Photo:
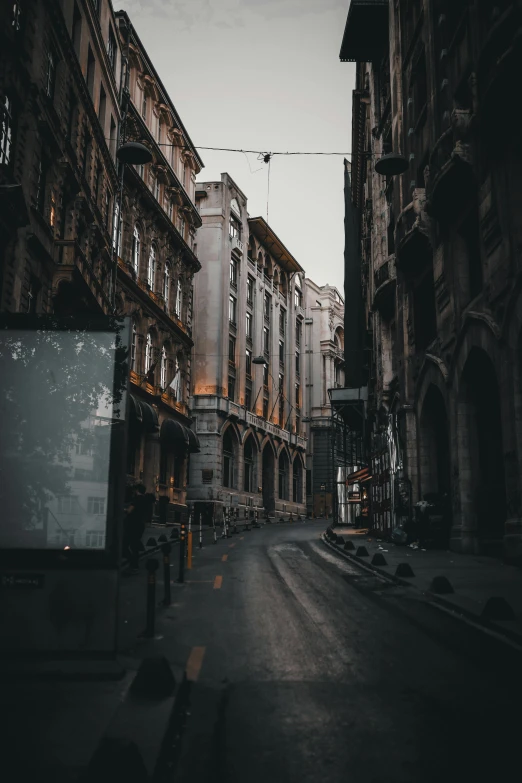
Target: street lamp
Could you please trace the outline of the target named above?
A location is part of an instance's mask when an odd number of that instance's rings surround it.
[[[380,157],[375,164],[375,169],[377,173],[386,176],[393,176],[404,173],[408,168],[409,165],[407,159],[399,153],[391,152]]]

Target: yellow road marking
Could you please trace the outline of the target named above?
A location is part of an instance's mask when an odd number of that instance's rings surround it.
[[[187,679],[193,681],[197,681],[201,668],[206,648],[204,647],[193,647],[186,664],[186,671]]]
[[[220,575],[219,575],[215,577],[214,584],[214,589],[218,589],[221,588],[222,584],[222,579],[224,578]]]
[[[228,557],[228,555],[226,554],[222,556],[222,561],[225,562],[227,561]]]

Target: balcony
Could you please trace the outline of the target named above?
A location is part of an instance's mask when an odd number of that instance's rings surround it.
[[[391,320],[395,311],[396,272],[395,265],[395,256],[388,256],[387,261],[374,272],[374,287],[373,310],[378,311],[385,320]]]
[[[54,244],[57,251],[57,263],[54,274],[53,283],[53,290],[57,290],[60,283],[64,281],[78,286],[80,291],[88,294],[94,305],[95,302],[102,312],[109,312],[111,305],[109,297],[97,277],[91,264],[87,259],[76,240],[55,240]]]
[[[436,143],[430,157],[427,180],[427,193],[426,212],[442,221],[448,221],[459,215],[463,208],[475,194],[477,186],[473,168],[472,148],[470,140],[474,125],[474,115],[467,111],[454,109],[451,115],[451,126],[440,137]]]
[[[431,257],[432,251],[430,239],[431,229],[431,224],[425,208],[425,189],[418,188],[413,191],[413,199],[400,214],[396,224],[395,233],[396,264],[407,276],[416,275],[423,269]]]
[[[232,251],[235,251],[241,255],[243,254],[243,248],[244,250],[243,242],[236,236],[231,236],[230,238]]]

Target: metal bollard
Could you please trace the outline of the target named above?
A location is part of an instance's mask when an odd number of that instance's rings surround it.
[[[181,524],[180,539],[179,567],[178,583],[183,583],[184,581],[185,549],[185,539],[186,535],[185,528],[185,524],[183,523]]]
[[[164,571],[164,605],[169,606],[171,603],[171,589],[170,566],[170,555],[172,547],[169,543],[162,544]]]
[[[159,566],[158,559],[151,559],[146,562],[146,568],[148,572],[147,589],[147,612],[145,637],[150,638],[154,638],[155,620],[155,606],[156,584],[156,572]]]

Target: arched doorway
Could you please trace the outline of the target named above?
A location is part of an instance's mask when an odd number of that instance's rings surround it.
[[[275,511],[274,482],[274,454],[271,446],[268,442],[263,449],[262,462],[262,483],[263,505],[266,512],[270,514]]]
[[[244,475],[243,488],[245,492],[257,492],[256,473],[256,459],[257,451],[253,436],[249,435],[246,440],[244,447]]]
[[[279,455],[278,476],[278,494],[280,499],[288,500],[288,476],[289,460],[285,449],[283,448]]]
[[[494,367],[488,355],[481,349],[473,348],[463,369],[459,399],[459,453],[463,526],[476,534],[479,551],[484,554],[500,554],[506,516],[506,499],[501,420],[500,395]]]
[[[420,462],[420,478],[422,498],[434,505],[432,516],[439,519],[440,525],[439,535],[441,544],[448,546],[452,521],[451,516],[451,472],[448,422],[445,403],[441,392],[435,385],[431,383],[425,396],[421,412],[419,425],[420,442],[419,446]]]
[[[302,497],[303,479],[303,470],[301,460],[299,456],[296,456],[293,463],[293,489],[292,498],[293,502],[298,503],[302,503],[303,501]]]

